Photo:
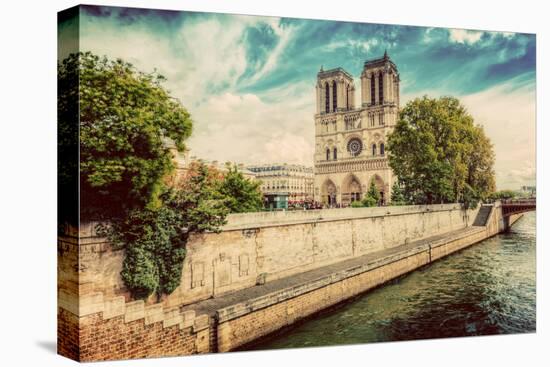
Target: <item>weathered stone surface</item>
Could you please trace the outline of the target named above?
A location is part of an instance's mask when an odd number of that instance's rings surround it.
[[[183,320],[180,326],[183,329],[193,327],[195,323],[196,311],[192,310],[190,310],[183,312],[182,315]]]
[[[142,300],[137,300],[139,301],[135,301],[126,303],[126,308],[124,317],[124,321],[127,323],[136,320],[141,319],[145,317],[145,312],[144,301]]]
[[[145,325],[149,325],[153,323],[160,322],[164,321],[163,305],[161,304],[154,304],[156,305],[152,305],[145,307]]]
[[[117,297],[105,301],[103,313],[103,319],[109,319],[114,317],[121,316],[125,314],[125,297],[121,296]]]
[[[205,329],[209,327],[209,323],[210,319],[208,315],[203,314],[194,318],[193,332],[197,332]]]
[[[178,325],[183,322],[183,316],[181,315],[180,308],[178,307],[172,307],[163,310],[163,327],[165,328],[170,327],[176,325]]]

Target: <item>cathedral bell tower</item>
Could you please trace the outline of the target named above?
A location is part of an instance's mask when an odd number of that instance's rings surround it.
[[[400,80],[397,68],[386,52],[382,58],[365,61],[361,77],[361,107],[368,108],[374,113],[378,115],[382,115],[384,120],[382,123],[387,126],[393,126],[397,121],[397,116],[399,104],[399,86]]]
[[[341,68],[337,68],[325,71],[322,67],[317,76],[316,94],[317,96],[317,114],[326,114],[334,112],[350,110],[355,108],[355,90],[353,78],[348,72]]]

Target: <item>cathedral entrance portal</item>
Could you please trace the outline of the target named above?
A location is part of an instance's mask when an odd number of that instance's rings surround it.
[[[342,205],[350,205],[354,201],[360,201],[362,198],[362,190],[361,185],[358,179],[353,175],[349,175],[344,181],[343,185],[342,200]]]
[[[380,197],[379,205],[385,205],[387,199],[385,193],[385,186],[384,182],[380,176],[376,175],[372,178],[372,179],[379,193]]]
[[[323,204],[330,206],[334,206],[337,204],[336,195],[336,187],[333,182],[329,179],[327,180],[326,180],[322,187],[322,196],[321,194]]]

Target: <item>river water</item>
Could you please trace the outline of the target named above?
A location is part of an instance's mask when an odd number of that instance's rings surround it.
[[[513,225],[511,232],[500,234],[395,280],[344,305],[319,315],[277,335],[261,342],[250,348],[255,350],[334,345],[434,338],[536,332],[536,273],[535,212],[530,212]]]

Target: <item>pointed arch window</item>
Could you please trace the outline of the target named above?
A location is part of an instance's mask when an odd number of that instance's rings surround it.
[[[337,85],[335,81],[334,80],[332,88],[333,98],[333,111],[336,111],[337,109]]]
[[[373,74],[371,74],[371,83],[370,87],[371,91],[371,104],[374,105],[375,103],[375,80],[376,76]]]
[[[326,151],[326,159],[327,161],[330,160],[330,149],[327,148]]]
[[[380,71],[379,78],[379,104],[383,104],[384,100],[383,94],[384,92],[383,74],[382,72],[381,72]]]
[[[328,113],[330,112],[330,91],[328,82],[326,82],[325,85],[325,112]]]
[[[383,156],[385,155],[385,147],[384,143],[381,143],[380,146],[380,155]]]
[[[334,148],[333,151],[333,159],[336,160],[337,160],[337,148]]]
[[[347,85],[346,90],[346,109],[349,110],[350,108],[350,103],[349,98],[350,100],[350,87],[351,86]]]
[[[372,155],[375,156],[376,154],[377,147],[375,143],[373,144],[372,145]]]

